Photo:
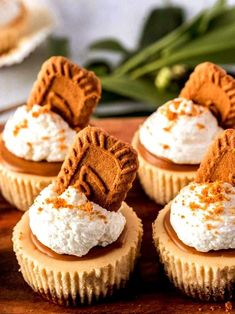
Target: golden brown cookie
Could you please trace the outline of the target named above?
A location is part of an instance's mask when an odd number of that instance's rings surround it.
[[[75,139],[63,164],[60,172],[56,180],[55,191],[60,194],[69,186],[74,186],[84,193],[89,200],[93,201],[103,207],[110,210],[118,210],[132,184],[135,177],[138,166],[138,161],[137,154],[133,148],[128,144],[120,141],[104,132],[100,129],[95,127],[87,127],[76,135]]]
[[[235,123],[235,80],[229,75],[220,67],[214,64],[209,62],[204,62],[206,63],[199,64],[191,75],[185,86],[180,93],[180,97],[182,97],[193,100],[196,103],[209,107],[219,119],[221,124],[225,127],[234,127]]]
[[[218,180],[229,183],[235,185],[235,129],[227,129],[218,136],[211,145],[203,159],[199,168],[196,175],[195,181],[199,183],[212,182]]]
[[[87,125],[90,116],[101,96],[101,85],[100,81],[93,72],[88,71],[72,63],[66,58],[58,56],[59,57],[54,56],[47,60],[42,66],[32,90],[27,103],[28,108],[31,108],[34,104],[45,105],[50,105],[52,110],[58,113],[74,128],[82,128]]]

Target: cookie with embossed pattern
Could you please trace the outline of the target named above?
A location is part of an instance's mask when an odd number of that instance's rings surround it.
[[[70,149],[55,183],[55,191],[60,194],[69,186],[74,186],[86,195],[89,200],[93,201],[103,207],[110,210],[118,210],[128,191],[131,187],[138,167],[138,161],[137,154],[133,148],[128,144],[121,141],[109,135],[100,129],[95,127],[86,127],[76,135],[74,142]]]
[[[197,183],[213,182],[217,180],[230,183],[230,184],[235,185],[235,129],[227,129],[218,135],[218,136],[211,145],[208,150],[197,172],[195,180]]]
[[[205,62],[197,66],[182,90],[180,94],[180,97],[188,98],[201,105],[204,105],[210,108],[213,113],[217,116],[220,121],[221,125],[225,127],[235,127],[235,80],[229,75],[220,67],[214,64],[209,62]]]
[[[35,104],[44,105],[49,104],[52,110],[58,113],[69,123],[71,127],[79,129],[85,127],[89,120],[90,116],[98,102],[101,96],[101,85],[100,81],[93,72],[88,71],[74,64],[67,59],[59,56],[58,57],[54,56],[47,60],[42,66],[32,90],[27,103],[28,108],[30,108]]]

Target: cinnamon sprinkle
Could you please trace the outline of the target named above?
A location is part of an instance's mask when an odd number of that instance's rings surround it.
[[[49,136],[44,136],[40,139],[44,140],[48,140],[49,138]]]
[[[214,228],[211,224],[207,224],[207,229],[210,230]]]
[[[59,146],[60,150],[64,150],[67,149],[67,145],[63,144],[62,144],[60,145]]]
[[[93,220],[94,217],[101,219],[103,219],[107,224],[107,218],[99,211],[95,211],[94,212],[92,203],[88,201],[85,203],[78,206],[72,205],[73,204],[68,204],[66,200],[62,198],[58,198],[57,197],[53,198],[49,198],[45,200],[46,204],[52,204],[54,208],[58,209],[63,208],[74,209],[78,209],[89,215],[90,220]]]
[[[57,197],[53,198],[49,198],[45,200],[46,204],[52,204],[54,208],[59,209],[59,208],[63,208],[74,209],[74,206],[70,204],[67,203],[65,199],[61,198],[56,198]]]
[[[90,213],[93,212],[93,207],[91,203],[92,202],[87,201],[89,202],[86,202],[86,203],[79,206],[79,209],[86,212]]]
[[[59,138],[58,141],[63,142],[64,142],[66,138],[64,137],[66,136],[63,136]]]
[[[173,121],[171,120],[176,120],[177,116],[177,113],[173,112],[169,110],[166,112],[166,115],[168,119],[168,120]]]
[[[214,213],[215,215],[219,215],[223,214],[224,210],[224,206],[222,205],[219,206],[219,205],[214,209]]]
[[[172,126],[169,126],[162,129],[165,130],[163,131],[170,132],[172,128]]]
[[[201,194],[197,194],[198,197],[200,201],[207,204],[207,205],[218,202],[229,201],[229,198],[225,195],[222,193],[229,193],[230,190],[224,188],[221,182],[217,181],[212,183],[208,184],[205,188],[204,187]]]
[[[225,194],[228,193],[232,193],[233,191],[227,186],[224,187],[222,182],[218,181],[215,182],[211,183],[209,183],[202,189],[201,193],[197,193],[196,195],[198,198],[199,202],[198,204],[194,202],[190,202],[189,206],[192,211],[198,210],[198,209],[207,211],[205,215],[204,216],[204,221],[211,220],[211,219],[215,221],[221,222],[222,221],[222,217],[221,216],[224,212],[224,206],[223,202],[228,201],[231,199]],[[214,204],[213,208],[209,211],[208,212],[208,207],[212,204]],[[207,229],[211,230],[212,226],[211,225],[207,225]],[[194,190],[195,186],[190,186],[190,190]],[[232,213],[233,211],[235,215],[235,209],[233,210],[232,208]]]
[[[13,131],[13,135],[16,136],[17,136],[20,130],[24,128],[27,128],[28,126],[28,121],[29,120],[25,119],[23,120],[18,124],[16,125]]]
[[[215,213],[210,212],[209,214],[204,216],[204,219],[205,221],[213,219],[215,221],[221,222],[223,220],[219,217],[217,217],[213,214]]]
[[[189,206],[192,211],[193,211],[200,208],[200,206],[194,202],[190,202]]]
[[[161,145],[163,146],[163,149],[169,149],[171,147],[169,145],[165,144]]]
[[[191,191],[194,191],[195,190],[195,186],[193,185],[191,185],[190,188]]]
[[[197,123],[198,130],[199,129],[204,129],[205,127],[205,125],[200,123]]]
[[[32,112],[32,117],[35,118],[39,117],[40,115],[46,113],[50,112],[51,108],[52,107],[48,104],[43,106],[42,106],[36,111]]]
[[[198,116],[201,112],[200,107],[198,106],[193,105],[190,112],[188,112],[185,110],[184,103],[185,100],[181,100],[175,99],[165,104],[163,108],[161,108],[161,112],[166,116],[169,121],[175,121],[179,116],[186,115],[191,117],[196,116]],[[178,109],[183,102],[182,108]],[[173,106],[173,111],[172,109]]]

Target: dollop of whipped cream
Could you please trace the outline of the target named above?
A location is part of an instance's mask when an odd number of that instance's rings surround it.
[[[13,0],[8,1],[2,0],[4,1],[0,1],[0,14],[1,12],[0,21],[0,27],[4,27],[5,26],[11,22],[17,17],[20,12],[20,6],[19,1]]]
[[[87,254],[92,247],[99,246],[106,246],[116,241],[122,232],[126,222],[125,218],[121,212],[111,212],[92,202],[88,201],[85,195],[73,187],[69,187],[60,195],[53,191],[53,183],[43,190],[29,209],[30,227],[32,232],[40,242],[58,254],[65,254],[74,255],[80,257]]]
[[[5,145],[10,152],[19,157],[33,161],[40,161],[45,160],[49,162],[59,162],[64,160],[69,147],[73,140],[76,133],[61,116],[51,111],[48,106],[40,106],[36,104],[28,111],[25,105],[18,108],[10,119],[6,123],[3,133],[3,138]]]
[[[142,145],[150,152],[156,156],[161,158],[165,158],[177,164],[199,164],[201,161],[209,145],[217,134],[222,130],[218,125],[218,122],[208,108],[196,104],[189,100],[182,98],[177,98],[168,102],[162,106],[146,120],[139,130],[139,139]]]
[[[170,219],[171,224],[181,241],[185,244],[196,249],[197,251],[206,252],[213,250],[230,249],[235,249],[235,187],[228,183],[216,181],[217,182],[201,184],[192,182],[188,186],[184,187],[172,202],[171,204]]]

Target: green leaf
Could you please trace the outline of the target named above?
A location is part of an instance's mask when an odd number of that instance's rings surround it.
[[[129,52],[118,40],[110,38],[111,39],[106,39],[97,41],[91,44],[89,48],[93,50],[101,50],[108,51],[116,53],[128,54]]]
[[[118,75],[122,75],[142,64],[147,60],[152,59],[154,56],[156,60],[159,56],[161,51],[167,47],[168,51],[171,46],[177,47],[177,42],[180,41],[182,36],[184,36],[189,40],[200,35],[202,31],[200,28],[201,22],[207,14],[212,20],[209,20],[210,25],[212,24],[214,28],[217,28],[218,24],[215,21],[213,25],[213,20],[220,19],[221,25],[226,24],[226,14],[228,14],[229,10],[235,10],[232,8],[226,9],[221,3],[221,10],[216,10],[214,14],[210,16],[208,13],[211,9],[205,10],[199,14],[190,21],[186,22],[164,37],[143,49],[128,60],[118,68],[115,72]],[[231,22],[230,17],[227,22],[229,23]]]
[[[162,66],[167,66],[178,63],[185,63],[186,61],[199,56],[203,59],[207,55],[222,52],[235,47],[235,39],[234,41],[235,33],[235,22],[234,24],[224,27],[219,30],[215,30],[207,34],[202,37],[197,38],[186,45],[174,53],[164,58],[159,59],[153,62],[148,63],[132,72],[131,75],[132,78],[137,78],[146,74],[159,70]]]
[[[118,77],[114,76],[105,77],[101,78],[102,84],[103,89],[126,97],[152,104],[157,104],[162,103],[170,96],[159,92],[154,85],[154,83],[147,80],[132,80],[126,76]]]
[[[199,63],[206,61],[207,61],[219,64],[234,64],[235,62],[235,48],[230,48],[232,49],[228,49],[221,51],[213,53],[205,54],[203,56],[197,55],[199,56],[192,57],[185,61],[185,64],[190,65],[188,66],[194,67]]]
[[[145,23],[139,42],[139,48],[146,47],[146,46],[163,37],[172,31],[183,23],[184,19],[184,14],[182,9],[178,7],[166,7],[164,8],[158,8],[151,11]]]
[[[218,11],[218,10],[213,11],[214,13],[210,15],[211,19],[213,15],[213,18],[208,25],[207,34],[213,31],[217,31],[231,25],[235,22],[235,8],[219,8],[222,10]],[[169,55],[175,51],[182,48],[184,45],[188,43],[194,39],[201,37],[203,34],[199,33],[199,34],[195,33],[193,37],[189,32],[184,33],[179,39],[171,44],[169,44],[166,48],[162,50],[162,56],[166,56]],[[201,33],[201,23],[205,15],[204,15],[199,22],[198,27],[198,28]]]
[[[101,103],[106,105],[107,104],[113,103],[116,102],[122,102],[127,100],[128,99],[129,101],[129,98],[113,92],[111,92],[102,88],[102,96]]]
[[[222,28],[230,25],[234,23],[235,21],[235,7],[233,6],[234,7],[229,7],[225,9],[224,9],[214,18],[210,21],[210,24],[208,29],[209,31],[218,30]]]
[[[98,60],[91,60],[87,62],[84,66],[85,68],[89,70],[94,71],[97,76],[103,76],[107,75],[111,73],[111,67],[109,63],[105,60],[101,59],[96,59]]]
[[[222,10],[226,8],[227,1],[225,0],[218,0],[215,4],[211,9],[211,10],[206,11],[205,14],[202,19],[200,23],[198,31],[200,32],[198,33],[205,33],[206,31],[209,27],[211,20],[216,17],[220,14]]]
[[[48,51],[49,55],[58,55],[68,57],[70,53],[69,40],[67,37],[62,37],[50,36],[48,39]]]
[[[200,14],[190,21],[183,24],[173,31],[159,40],[148,46],[140,51],[132,57],[119,67],[116,69],[115,74],[118,75],[122,75],[126,73],[136,67],[150,58],[150,57],[155,56],[160,53],[162,49],[166,48],[169,45],[178,41],[181,36],[187,32],[189,32],[193,33],[199,24],[200,21],[202,17],[203,13]]]

